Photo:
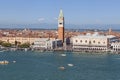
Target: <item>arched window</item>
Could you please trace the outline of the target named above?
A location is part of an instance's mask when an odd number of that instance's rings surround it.
[[[85,40],[85,43],[87,43],[87,40]]]
[[[78,42],[78,40],[75,41]]]
[[[92,42],[95,43],[95,40]]]
[[[91,41],[89,41],[89,44],[91,44]]]
[[[100,44],[100,42],[97,43]]]
[[[79,41],[82,43],[82,40]]]

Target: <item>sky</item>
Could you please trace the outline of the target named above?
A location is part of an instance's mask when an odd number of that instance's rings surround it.
[[[120,0],[0,0],[0,24],[5,23],[18,24],[16,23],[22,24],[26,24],[43,23],[57,23],[57,19],[61,8],[63,10],[66,24],[119,24],[120,22]]]

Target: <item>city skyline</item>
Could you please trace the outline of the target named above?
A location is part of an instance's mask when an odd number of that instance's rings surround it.
[[[23,0],[18,1],[14,0],[8,1],[10,0],[1,0],[0,3],[0,8],[1,12],[0,19],[0,24],[37,24],[42,23],[53,24],[57,24],[57,20],[59,12],[59,11],[61,8],[64,12],[66,24],[74,24],[78,25],[83,24],[119,24],[120,22],[120,15],[119,7],[120,7],[119,3],[120,1],[118,0],[112,0],[108,1],[100,0],[101,1],[95,0],[90,0],[92,1],[86,0],[77,0],[75,1],[71,0],[67,1],[61,0],[62,1],[54,0],[53,2],[48,0],[31,0],[27,1]]]

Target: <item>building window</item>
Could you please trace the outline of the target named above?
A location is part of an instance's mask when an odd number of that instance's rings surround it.
[[[95,43],[95,40],[92,42]]]
[[[77,39],[76,42],[78,42]]]
[[[82,43],[82,40],[79,41]]]
[[[87,40],[85,40],[85,43],[87,43]]]
[[[62,23],[58,23],[61,25],[62,25]]]
[[[89,41],[89,44],[91,44],[91,41]]]
[[[100,42],[97,43],[100,44]]]

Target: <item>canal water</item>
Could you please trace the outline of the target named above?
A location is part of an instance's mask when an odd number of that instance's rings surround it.
[[[118,54],[100,54],[82,53],[64,52],[35,52],[27,51],[29,52],[19,51],[3,51],[5,52],[0,52],[0,61],[5,60],[9,61],[9,64],[5,65],[0,65],[0,80],[120,80],[120,55]],[[61,55],[64,54],[66,55]]]

